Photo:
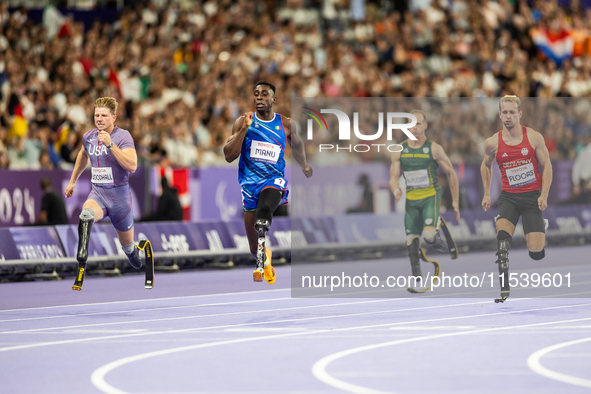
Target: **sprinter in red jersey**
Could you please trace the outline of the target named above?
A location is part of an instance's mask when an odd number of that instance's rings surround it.
[[[546,209],[548,195],[552,180],[552,167],[543,136],[532,129],[521,125],[520,120],[522,115],[520,98],[514,96],[504,96],[499,102],[499,115],[504,128],[485,141],[484,148],[485,157],[481,166],[481,172],[484,188],[484,195],[482,206],[486,212],[490,207],[490,194],[492,175],[492,163],[496,160],[502,175],[502,191],[498,201],[498,214],[496,219],[497,237],[497,262],[500,274],[501,296],[496,302],[504,302],[509,295],[508,254],[515,228],[520,216],[523,218],[523,227],[530,256],[533,260],[539,260],[545,257],[545,222],[541,213]]]

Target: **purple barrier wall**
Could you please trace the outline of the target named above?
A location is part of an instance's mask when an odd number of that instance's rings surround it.
[[[406,239],[406,235],[404,225],[404,214],[398,213],[394,213],[389,215],[378,216],[371,214],[340,215],[334,217],[334,222],[337,229],[339,243],[359,243],[375,241],[389,241],[396,243]]]
[[[387,215],[356,214],[314,218],[275,218],[268,236],[270,247],[304,247],[308,245],[334,243],[347,244],[361,244],[374,241],[401,243],[405,238],[403,213],[392,213]],[[179,222],[138,223],[135,228],[136,241],[145,236],[151,240],[155,252],[180,253],[200,250],[215,252],[236,248],[248,253],[248,242],[242,220],[225,222],[217,220],[195,223]],[[76,225],[65,225],[52,227],[19,227],[0,230],[0,260],[37,259],[49,260],[62,257],[75,258],[78,240]],[[496,239],[495,220],[496,210],[487,211],[463,211],[460,223],[456,223],[451,212],[443,214],[455,239],[466,241],[476,237],[488,237],[492,240]],[[591,206],[568,206],[564,207],[549,207],[544,213],[550,231],[557,231],[563,234],[577,235],[591,230]],[[95,224],[92,229],[89,256],[106,256],[123,255],[116,233],[112,225],[107,222]],[[523,235],[522,225],[518,223],[515,235]]]
[[[117,254],[117,252],[112,241],[110,241],[107,234],[103,229],[103,225],[95,225],[92,230],[89,245],[89,256],[112,256]],[[78,232],[77,225],[61,225],[55,227],[56,230],[63,247],[65,256],[76,258],[78,240]]]
[[[63,196],[71,175],[71,171],[59,170],[20,171],[8,170],[0,170],[0,227],[12,227],[34,223],[40,211],[43,193],[40,186],[41,179],[45,177],[50,178],[54,189]],[[71,223],[76,223],[83,204],[90,192],[91,187],[90,178],[90,171],[84,171],[77,183],[74,196],[63,200]],[[138,168],[136,172],[130,176],[130,184],[132,192],[134,215],[136,219],[140,217],[145,205],[144,193],[145,189],[145,172],[144,168]]]
[[[31,228],[19,227],[19,228],[9,228],[13,240],[19,253],[19,258],[27,260],[32,259],[43,259],[48,260],[65,257],[59,237],[54,227],[39,227]]]
[[[228,221],[242,218],[242,205],[241,190],[238,181],[238,169],[237,168],[225,168],[209,169],[200,171],[200,192],[199,199],[197,203],[200,211],[200,219],[205,220],[219,220]]]
[[[303,246],[306,244],[317,244],[334,243],[339,242],[338,236],[338,232],[336,228],[334,219],[329,217],[322,217],[320,218],[294,218],[292,221],[292,238],[293,246]],[[301,235],[305,239],[303,241],[296,235]]]
[[[292,174],[293,180],[290,191],[290,212],[294,217],[321,216],[330,216],[344,213],[350,208],[357,206],[361,201],[362,188],[357,183],[362,174],[368,175],[371,184],[389,183],[389,167],[382,163],[369,163],[364,164],[334,167],[314,167],[314,175],[310,178],[306,178],[300,172]]]
[[[11,234],[10,229],[0,229],[0,261],[6,260],[10,260],[19,259],[20,257],[19,253]]]
[[[146,237],[151,241],[154,252],[180,253],[201,250],[210,250],[214,252],[236,248],[248,251],[248,243],[243,222],[239,221],[224,222],[220,221],[209,221],[199,223],[173,222],[138,223],[135,227],[135,240],[138,241],[140,237]],[[118,237],[112,225],[107,223],[93,226],[89,248],[89,256],[104,256],[123,255]],[[278,246],[289,247],[291,240],[291,221],[286,218],[276,218],[273,222],[273,227],[269,233],[270,246]],[[64,254],[68,257],[75,257],[77,248],[78,237],[76,225],[66,225],[64,226],[55,226],[64,249]],[[0,242],[0,252],[3,252],[4,246]],[[7,251],[11,250],[8,244]],[[6,259],[10,259],[7,254]]]
[[[361,198],[362,188],[357,184],[360,174],[367,174],[373,184],[387,185],[389,181],[389,163],[366,163],[352,166],[332,167],[316,167],[312,178],[307,179],[302,176],[298,167],[293,184],[290,167],[286,168],[286,176],[290,190],[290,210],[293,216],[300,217],[309,215],[320,216],[330,216],[345,213],[347,209],[358,205]],[[230,221],[242,219],[242,203],[237,168],[228,168],[193,169],[190,180],[191,206],[191,221],[214,220]],[[20,171],[0,170],[0,227],[11,227],[29,224],[35,221],[40,209],[42,194],[39,184],[43,177],[48,177],[52,182],[55,190],[62,194],[68,183],[72,171]],[[482,198],[482,188],[479,164],[470,164],[456,169],[471,209],[479,208]],[[553,184],[548,198],[551,205],[570,198],[572,162],[555,162],[553,166],[554,173]],[[91,188],[89,171],[85,171],[77,184],[74,196],[64,200],[71,224],[77,224],[78,216]],[[136,172],[130,176],[134,214],[137,220],[145,210],[146,171],[139,167]],[[491,194],[494,205],[500,192],[500,176],[498,168],[494,164]],[[151,185],[154,203],[157,201],[155,185]]]
[[[387,185],[390,177],[389,170],[390,163],[365,163],[352,166],[324,167],[315,168],[313,177],[309,179],[299,175],[295,176],[291,188],[290,200],[291,204],[291,213],[296,217],[302,217],[310,215],[319,216],[331,216],[346,213],[347,209],[359,204],[363,188],[357,184],[360,174],[367,174],[372,184]],[[483,189],[480,171],[480,164],[470,163],[453,166],[460,181],[461,192],[467,201],[469,209],[477,210],[482,204]],[[571,175],[573,162],[568,161],[553,163],[553,181],[548,200],[549,204],[556,205],[570,197],[572,188]],[[501,191],[501,183],[500,172],[497,165],[493,163],[493,177],[491,187],[491,203],[495,205]],[[444,175],[440,168],[440,177]]]
[[[240,185],[238,181],[238,165],[234,167],[220,168],[212,168],[199,170],[199,192],[195,193],[191,190],[192,200],[192,209],[199,209],[199,214],[191,217],[197,217],[201,220],[217,220],[228,221],[236,219],[242,219],[243,209]],[[288,183],[288,188],[292,189],[291,180],[291,168],[286,166],[285,177]],[[290,198],[291,203],[291,193]]]

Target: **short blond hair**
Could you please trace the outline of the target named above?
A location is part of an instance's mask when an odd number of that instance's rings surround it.
[[[415,110],[410,111],[411,114],[418,114],[422,115],[423,118],[426,123],[427,121],[426,115],[424,111],[415,109]]]
[[[500,99],[499,106],[499,111],[501,111],[501,104],[505,102],[511,102],[516,103],[518,107],[518,111],[521,111],[521,102],[520,98],[514,95],[506,95]]]
[[[98,108],[108,108],[110,111],[112,115],[116,115],[118,106],[118,104],[115,98],[111,97],[100,97],[102,98],[98,98],[95,102],[95,109]]]

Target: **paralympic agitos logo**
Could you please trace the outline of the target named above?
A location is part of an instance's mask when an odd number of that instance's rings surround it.
[[[303,107],[304,113],[312,118],[307,120],[307,139],[312,141],[313,137],[314,120],[322,130],[323,129],[328,133],[328,126],[326,120],[321,114],[331,114],[336,115],[338,121],[339,129],[338,137],[339,141],[349,141],[351,138],[351,122],[349,117],[344,111],[333,109],[321,109],[320,113],[308,107]],[[386,115],[386,135],[388,142],[393,140],[393,130],[400,130],[404,132],[409,139],[414,140],[418,139],[408,130],[417,124],[417,119],[414,114],[403,112],[388,112]],[[360,144],[344,146],[329,144],[319,144],[319,151],[328,150],[355,152],[369,152],[374,146],[379,153],[382,146],[390,152],[398,152],[402,151],[402,145],[398,144]],[[378,129],[376,133],[372,134],[362,134],[359,129],[359,112],[353,112],[353,133],[359,140],[368,141],[374,141],[378,139],[383,135],[384,129],[384,112],[378,112]],[[410,119],[411,123],[394,123],[395,119],[397,120],[402,118]]]

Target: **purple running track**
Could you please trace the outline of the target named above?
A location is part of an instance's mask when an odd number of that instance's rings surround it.
[[[133,275],[116,278],[86,278],[82,292],[72,292],[71,281],[0,284],[0,364],[2,393],[221,393],[465,393],[584,393],[591,387],[591,299],[577,298],[510,299],[504,304],[496,304],[489,298],[441,298],[436,292],[402,298],[378,299],[291,298],[289,266],[277,268],[278,280],[274,286],[252,282],[250,269],[187,272],[180,274],[157,274],[154,290],[143,290],[143,276]],[[394,263],[409,264],[403,257]]]

